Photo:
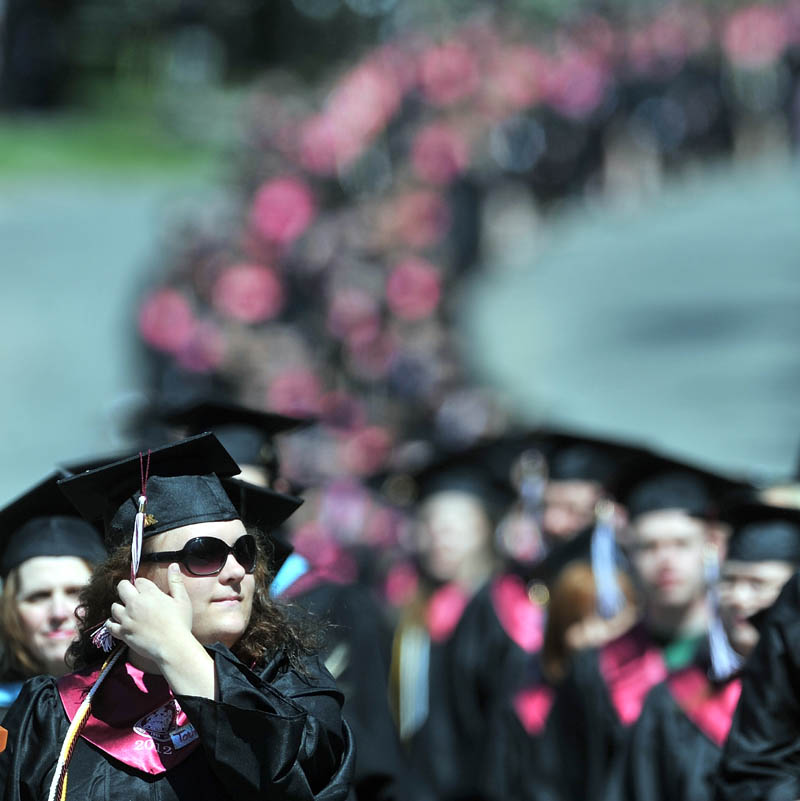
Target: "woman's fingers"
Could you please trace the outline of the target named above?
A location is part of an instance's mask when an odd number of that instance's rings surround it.
[[[123,603],[126,604],[138,594],[138,590],[127,580],[122,580],[117,586],[117,592],[118,596]]]

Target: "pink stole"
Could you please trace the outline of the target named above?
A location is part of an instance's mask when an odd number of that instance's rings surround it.
[[[524,582],[517,575],[507,574],[494,580],[491,586],[491,597],[494,609],[500,623],[507,635],[521,648],[528,653],[536,652],[541,648],[543,639],[544,614],[541,608],[530,600]]]
[[[647,694],[652,687],[667,678],[668,673],[660,648],[650,641],[643,629],[638,626],[605,646],[599,652],[600,671],[605,681],[614,707],[621,722],[627,726],[633,724],[639,716]]]
[[[177,765],[198,747],[200,742],[196,731],[174,697],[166,681],[162,676],[144,673],[127,662],[114,667],[93,699],[91,715],[81,734],[83,738],[115,759],[137,770],[153,775],[162,774]],[[73,719],[81,703],[95,682],[99,671],[89,674],[75,673],[64,676],[57,680],[58,691],[68,718]]]
[[[732,679],[719,687],[714,687],[699,667],[690,667],[673,675],[668,679],[667,684],[677,704],[691,721],[713,742],[721,748],[727,738],[741,691],[741,683],[738,678]]]
[[[554,698],[554,690],[548,685],[543,684],[523,689],[516,694],[513,700],[513,706],[519,720],[528,734],[534,736],[539,735],[544,729]]]

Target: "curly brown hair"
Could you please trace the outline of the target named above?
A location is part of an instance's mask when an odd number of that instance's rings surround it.
[[[302,671],[304,658],[318,650],[321,640],[321,631],[309,622],[307,616],[294,614],[294,608],[283,602],[269,597],[269,586],[274,574],[269,567],[269,558],[259,533],[252,531],[258,543],[258,556],[254,573],[255,589],[250,620],[242,636],[230,650],[247,666],[257,666],[279,652],[283,653],[288,666]],[[117,584],[130,576],[130,545],[121,545],[111,552],[108,558],[97,566],[89,582],[81,592],[76,614],[79,622],[79,638],[72,643],[67,652],[67,662],[74,671],[97,668],[105,658],[105,654],[92,643],[91,638],[97,628],[109,618],[112,603],[118,602]]]

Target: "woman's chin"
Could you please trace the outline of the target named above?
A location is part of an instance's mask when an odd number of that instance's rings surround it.
[[[204,645],[210,645],[219,642],[229,648],[236,644],[245,631],[246,625],[240,621],[232,620],[230,621],[222,621],[211,629],[203,632],[199,632],[195,634],[198,640]]]

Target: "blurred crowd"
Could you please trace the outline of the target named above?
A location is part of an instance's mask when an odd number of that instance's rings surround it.
[[[800,6],[795,1],[720,9],[692,4],[624,15],[577,14],[557,30],[531,28],[490,13],[451,27],[443,37],[404,33],[370,50],[322,90],[283,73],[267,77],[249,101],[246,144],[232,155],[232,179],[225,192],[197,199],[197,214],[171,228],[153,282],[137,301],[137,328],[146,363],[145,389],[123,425],[132,453],[212,430],[237,461],[247,482],[304,498],[304,504],[276,534],[291,555],[271,579],[271,595],[325,623],[324,663],[342,690],[357,749],[355,798],[559,801],[738,798],[733,768],[718,770],[742,688],[742,667],[757,645],[763,619],[800,564],[800,495],[797,474],[766,486],[758,475],[728,476],[644,444],[518,419],[491,389],[476,382],[453,325],[460,289],[474,271],[493,268],[487,242],[510,212],[508,186],[528,192],[531,226],[556,215],[565,202],[636,201],[706,159],[747,159],[762,148],[794,151],[800,137]],[[2,703],[8,707],[28,676],[64,673],[79,594],[103,552],[93,526],[78,521],[55,481],[114,460],[108,455],[57,467],[55,474],[0,511]]]
[[[247,485],[304,495],[306,503],[272,535],[276,572],[269,576],[272,598],[311,614],[323,628],[321,655],[345,697],[344,716],[352,728],[357,750],[353,796],[360,799],[710,799],[741,690],[741,669],[758,640],[764,615],[800,565],[800,511],[796,475],[771,488],[688,463],[642,445],[549,428],[518,429],[401,469],[378,472],[360,488],[351,483],[300,486],[283,471],[284,443],[319,424],[245,407],[217,395],[178,404],[154,405],[135,422],[150,433],[158,427],[164,444],[212,431],[236,460]],[[56,482],[131,455],[126,453],[58,466],[53,474],[1,510],[3,590],[1,605],[3,703],[10,706],[27,677],[66,674],[65,652],[76,634],[76,609],[81,589],[105,554],[96,525],[81,519]]]

